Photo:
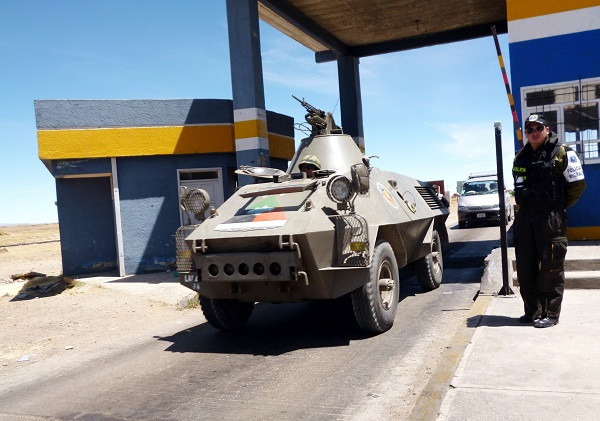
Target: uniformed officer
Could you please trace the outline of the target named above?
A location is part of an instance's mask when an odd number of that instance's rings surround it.
[[[564,289],[564,261],[567,249],[566,226],[566,208],[574,204],[585,190],[585,182],[582,167],[576,153],[567,146],[560,144],[556,133],[551,131],[543,114],[532,114],[527,119],[525,125],[527,144],[516,154],[513,165],[513,174],[516,204],[519,206],[514,225],[515,250],[520,291],[524,304],[525,314],[518,319],[522,323],[533,322],[535,327],[540,328],[551,327],[558,324]]]

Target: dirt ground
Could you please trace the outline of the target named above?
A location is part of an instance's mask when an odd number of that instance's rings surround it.
[[[0,226],[0,284],[12,282],[11,276],[31,272],[37,272],[49,275],[60,275],[62,271],[58,224],[45,224],[41,225]]]
[[[56,278],[62,274],[58,228],[57,224],[42,225],[0,226],[0,377],[27,364],[38,364],[52,357],[59,357],[65,353],[76,354],[109,342],[113,342],[140,332],[140,319],[145,327],[173,323],[178,323],[181,318],[190,318],[190,311],[100,286],[78,281],[74,281],[74,286],[54,295],[48,294],[18,300],[19,293],[23,291],[27,281],[10,279],[12,275],[37,272]]]

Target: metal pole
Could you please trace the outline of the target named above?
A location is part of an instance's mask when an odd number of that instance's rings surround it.
[[[496,155],[497,167],[498,190],[500,209],[500,226],[501,246],[502,268],[503,286],[497,295],[515,295],[509,284],[508,269],[507,241],[506,224],[506,205],[504,195],[505,190],[503,170],[501,135],[502,127],[501,122],[494,122],[495,132]]]
[[[499,43],[495,26],[492,26],[491,29],[497,53],[500,67],[503,78],[512,115],[514,128],[520,147],[521,149],[523,146],[523,138],[521,129],[515,107],[514,102],[513,96],[511,92],[510,86],[506,72],[502,55]]]

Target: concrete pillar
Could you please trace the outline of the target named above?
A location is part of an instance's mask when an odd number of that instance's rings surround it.
[[[340,98],[341,118],[341,124],[345,133],[351,135],[361,150],[365,151],[362,114],[362,107],[360,83],[359,72],[359,58],[351,56],[339,56],[337,60]]]
[[[262,166],[270,166],[269,150],[262,68],[257,0],[226,0],[232,84],[237,165]],[[252,178],[245,176],[239,176],[239,185],[244,185],[253,182]]]

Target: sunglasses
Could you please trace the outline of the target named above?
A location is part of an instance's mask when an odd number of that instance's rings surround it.
[[[525,130],[527,134],[532,134],[534,131],[541,132],[545,129],[545,126],[541,126],[539,125],[534,128],[535,127],[529,127]]]

